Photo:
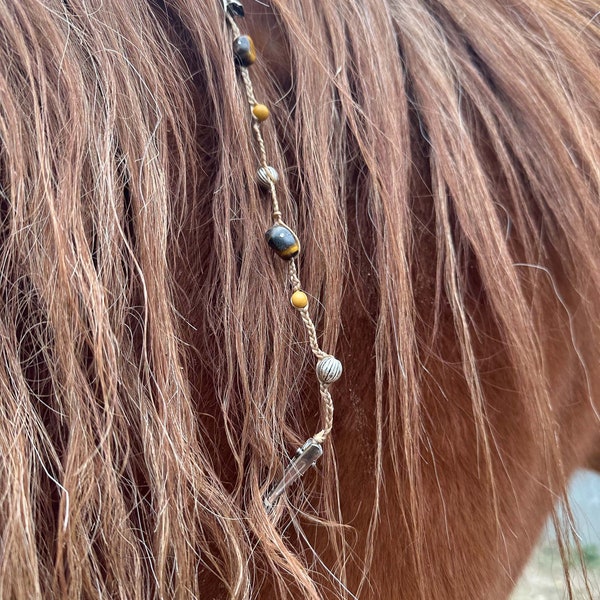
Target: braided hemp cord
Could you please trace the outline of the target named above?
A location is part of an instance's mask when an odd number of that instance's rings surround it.
[[[268,190],[271,201],[271,210],[275,224],[287,227],[283,220],[277,197],[276,183],[271,174],[271,168],[267,160],[267,153],[259,119],[252,117],[252,132],[257,145],[259,162],[268,183]],[[319,392],[321,397],[323,418],[322,429],[312,436],[312,440],[318,444],[322,444],[330,433],[333,426],[333,400],[329,391],[329,385],[333,380],[324,382],[324,377],[319,374],[319,368],[317,363],[317,373],[319,380]],[[308,302],[305,306],[297,307],[305,327],[312,352],[317,360],[332,359],[337,363],[339,371],[335,379],[341,374],[341,363],[322,350],[319,344],[317,332],[308,307]],[[250,110],[258,104],[247,66],[237,65],[241,78]],[[289,259],[288,276],[291,287],[294,292],[299,292],[303,289],[298,273],[298,267],[295,258]],[[239,37],[241,33],[232,15],[228,9],[227,2],[225,4],[227,22],[235,39]]]

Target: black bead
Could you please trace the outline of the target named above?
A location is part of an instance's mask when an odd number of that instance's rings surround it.
[[[282,225],[273,225],[265,234],[266,240],[271,248],[282,258],[286,260],[290,260],[299,254],[300,248],[299,240],[298,239],[292,230]]]

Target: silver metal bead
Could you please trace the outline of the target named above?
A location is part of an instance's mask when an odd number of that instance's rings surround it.
[[[325,384],[329,384],[338,380],[341,376],[343,368],[341,362],[333,356],[329,355],[319,360],[316,367],[316,371],[319,381]]]
[[[271,181],[275,184],[279,181],[279,176],[277,171],[273,167],[269,166],[265,169],[264,167],[259,168],[257,172],[257,176],[259,184],[265,189],[268,190],[270,189]]]

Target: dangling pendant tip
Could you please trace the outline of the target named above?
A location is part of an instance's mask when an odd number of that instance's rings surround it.
[[[313,438],[309,438],[298,450],[284,471],[283,475],[279,482],[270,489],[263,499],[263,504],[267,513],[271,513],[279,498],[285,491],[289,487],[296,481],[303,476],[310,467],[315,465],[316,461],[322,456],[323,452],[322,445]]]

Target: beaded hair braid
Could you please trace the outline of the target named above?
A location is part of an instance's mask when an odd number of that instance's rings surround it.
[[[332,430],[334,406],[329,389],[330,384],[336,381],[342,375],[342,365],[339,360],[323,351],[319,345],[316,329],[310,315],[308,297],[302,289],[296,261],[300,251],[300,243],[294,231],[287,226],[283,220],[278,201],[276,185],[279,179],[277,171],[268,164],[265,145],[260,126],[269,116],[269,108],[256,100],[248,68],[256,61],[256,51],[251,37],[241,33],[234,19],[244,16],[244,7],[238,0],[223,0],[227,22],[233,35],[233,55],[244,89],[251,113],[251,126],[260,165],[257,171],[257,183],[270,196],[272,212],[273,225],[265,234],[266,242],[276,254],[288,263],[288,275],[292,293],[290,301],[292,305],[299,313],[305,326],[312,351],[317,360],[316,369],[324,415],[322,429],[316,433],[303,444],[287,467],[278,483],[271,488],[264,498],[265,509],[270,512],[279,498],[287,488],[305,473],[323,453],[322,445]]]

